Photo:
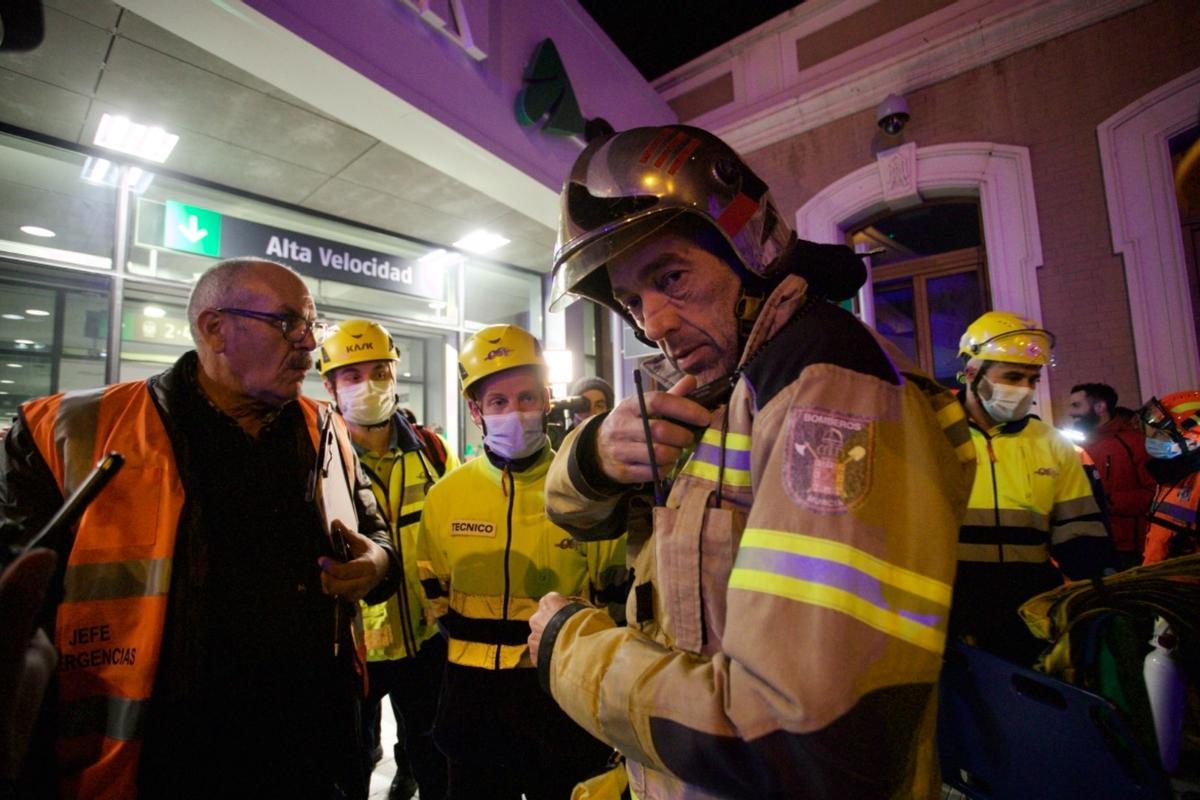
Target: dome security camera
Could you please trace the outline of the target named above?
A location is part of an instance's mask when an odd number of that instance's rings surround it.
[[[901,132],[910,118],[907,103],[902,96],[895,94],[890,94],[876,109],[877,124],[884,133],[890,136],[894,136]]]

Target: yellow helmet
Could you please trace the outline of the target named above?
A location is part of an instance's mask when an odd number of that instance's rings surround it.
[[[969,358],[1041,366],[1051,363],[1051,351],[1055,343],[1055,336],[1050,332],[1040,327],[1035,321],[1010,312],[998,311],[988,311],[972,323],[960,339],[959,355]]]
[[[459,356],[459,374],[463,395],[469,398],[469,389],[482,379],[505,370],[522,366],[533,366],[545,371],[546,365],[541,346],[535,337],[521,328],[511,325],[493,325],[476,332],[465,344]]]
[[[319,347],[316,366],[322,377],[340,367],[369,361],[384,360],[398,361],[400,357],[389,333],[378,323],[363,319],[351,319],[342,322],[331,330]]]

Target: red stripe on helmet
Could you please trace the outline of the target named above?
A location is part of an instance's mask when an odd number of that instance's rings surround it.
[[[673,132],[668,128],[662,128],[659,132],[645,149],[640,157],[639,162],[645,164],[658,149],[666,139]]]
[[[687,139],[687,134],[682,132],[678,132],[668,145],[664,148],[655,161],[653,166],[656,168],[661,168],[675,150],[681,146]]]
[[[683,165],[688,157],[700,146],[700,139],[692,138],[679,154],[666,172],[673,176]]]
[[[739,193],[722,212],[716,220],[717,225],[731,238],[739,232],[758,209],[760,203],[744,193]]]

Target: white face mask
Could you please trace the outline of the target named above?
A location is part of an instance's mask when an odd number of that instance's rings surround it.
[[[1003,423],[1021,419],[1028,415],[1034,399],[1033,388],[994,383],[983,377],[979,383],[977,394],[984,409],[993,420]],[[985,383],[990,390],[990,397],[984,398]]]
[[[397,401],[394,382],[389,379],[363,381],[339,388],[337,394],[338,409],[346,420],[355,424],[367,426],[379,424],[387,420],[394,413]]]
[[[482,416],[485,427],[484,443],[490,451],[500,457],[511,461],[523,458],[535,453],[543,446],[546,440],[544,429],[545,412],[540,411],[514,412]]]

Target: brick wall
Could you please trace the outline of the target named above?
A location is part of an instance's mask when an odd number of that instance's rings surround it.
[[[1038,275],[1044,323],[1058,335],[1057,366],[1050,374],[1057,418],[1064,420],[1067,393],[1073,384],[1089,381],[1109,382],[1116,389],[1124,405],[1137,406],[1140,398],[1122,258],[1113,254],[1095,126],[1142,95],[1200,66],[1200,5],[1192,0],[1161,0],[906,95],[912,117],[901,140],[924,146],[961,141],[984,141],[1027,146],[1030,150],[1044,261]],[[768,183],[786,218],[820,190],[847,173],[874,161],[873,151],[902,142],[892,139],[881,143],[873,111],[864,111],[748,154],[747,159]]]

